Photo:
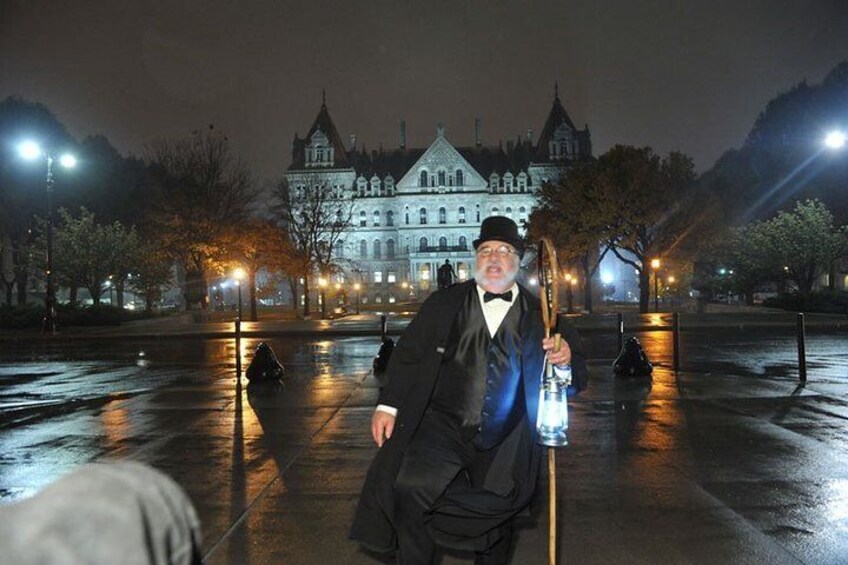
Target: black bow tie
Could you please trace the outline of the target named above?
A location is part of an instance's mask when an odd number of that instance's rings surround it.
[[[513,294],[511,290],[500,294],[485,291],[483,298],[485,304],[495,299],[501,299],[511,303]]]

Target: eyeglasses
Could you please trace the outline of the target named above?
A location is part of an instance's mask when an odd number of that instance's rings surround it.
[[[477,255],[484,257],[488,257],[494,254],[501,257],[506,257],[512,254],[516,255],[519,253],[505,245],[502,245],[496,248],[494,247],[484,247],[480,248],[476,251]]]

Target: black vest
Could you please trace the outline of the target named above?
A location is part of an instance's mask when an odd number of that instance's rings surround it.
[[[524,393],[522,384],[520,359],[521,343],[519,331],[522,314],[520,296],[516,298],[493,338],[489,335],[476,287],[472,286],[453,324],[429,408],[447,415],[462,431],[467,440],[473,438],[477,447],[487,449],[499,444],[520,420],[524,412]]]

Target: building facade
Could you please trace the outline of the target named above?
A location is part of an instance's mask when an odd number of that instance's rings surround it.
[[[544,182],[557,182],[573,163],[591,157],[591,142],[588,126],[577,130],[556,94],[540,134],[534,143],[531,129],[514,141],[492,146],[483,146],[478,119],[475,124],[475,145],[461,148],[451,143],[440,125],[428,148],[407,148],[405,122],[400,123],[400,144],[396,149],[367,151],[352,136],[346,148],[324,102],[305,137],[294,136],[291,163],[284,175],[296,198],[307,199],[311,190],[328,190],[332,197],[349,203],[350,227],[334,244],[333,253],[338,269],[334,283],[343,285],[359,283],[361,302],[389,303],[419,298],[436,288],[436,270],[449,259],[459,281],[473,276],[475,256],[472,245],[483,219],[495,215],[509,216],[521,226],[536,204],[538,190]]]

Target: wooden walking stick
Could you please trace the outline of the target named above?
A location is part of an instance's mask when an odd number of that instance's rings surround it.
[[[555,447],[567,445],[566,431],[568,426],[568,417],[566,397],[566,389],[570,382],[563,381],[554,373],[553,366],[548,362],[546,357],[544,371],[542,375],[537,421],[538,441],[548,447],[549,501],[549,565],[556,565],[556,468]],[[540,296],[545,337],[551,337],[552,333],[555,340],[554,352],[561,348],[561,335],[557,332],[558,284],[557,260],[555,249],[550,240],[542,237],[539,246],[538,264]]]

